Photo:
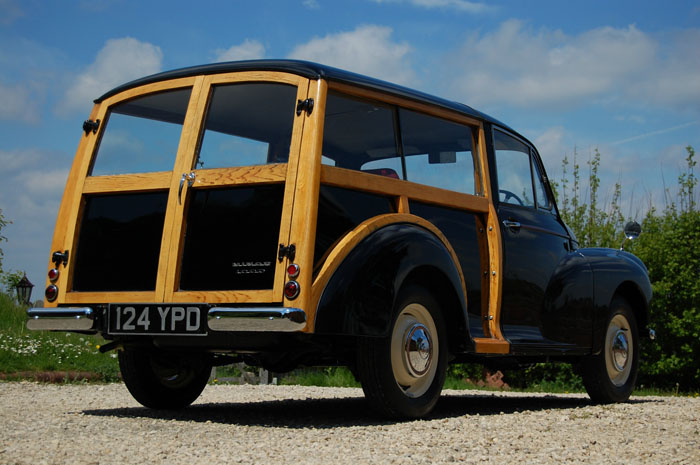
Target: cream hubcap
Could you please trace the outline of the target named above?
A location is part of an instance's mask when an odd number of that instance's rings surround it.
[[[439,345],[435,324],[428,310],[420,304],[414,303],[406,306],[398,316],[392,332],[391,347],[391,360],[394,377],[397,383],[408,397],[418,397],[424,394],[429,388],[436,374]]]
[[[634,351],[632,340],[634,336],[631,331],[628,320],[622,314],[618,314],[613,317],[610,323],[607,330],[605,342],[605,349],[606,368],[609,378],[614,385],[619,387],[625,384],[630,376]]]

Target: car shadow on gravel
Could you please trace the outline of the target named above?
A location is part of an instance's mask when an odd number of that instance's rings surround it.
[[[84,415],[124,418],[145,418],[192,422],[209,422],[233,425],[315,429],[395,424],[399,422],[384,419],[373,413],[363,397],[353,398],[311,398],[302,400],[292,399],[256,402],[217,403],[195,404],[185,409],[174,411],[130,407],[126,408],[83,410]],[[443,394],[435,409],[424,420],[431,420],[476,415],[485,416],[549,410],[580,408],[591,407],[595,405],[587,398],[562,395],[530,396],[526,394],[514,396],[500,396],[489,393],[470,394]],[[646,400],[635,399],[628,403],[659,402],[652,399]]]

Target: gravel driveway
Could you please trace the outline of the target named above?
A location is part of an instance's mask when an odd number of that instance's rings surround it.
[[[700,398],[637,397],[624,404],[594,406],[582,395],[557,395],[463,391],[445,391],[435,411],[425,421],[386,422],[369,415],[360,389],[287,386],[209,385],[193,407],[177,412],[155,412],[138,406],[122,384],[96,385],[55,385],[10,382],[0,384],[0,464],[121,464],[166,463],[170,464],[227,463],[315,463],[329,465],[372,463],[511,463],[700,464]]]

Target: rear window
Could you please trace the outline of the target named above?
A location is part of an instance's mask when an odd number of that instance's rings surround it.
[[[164,171],[172,171],[177,152],[181,133],[190,97],[191,88],[184,88],[171,91],[148,95],[117,104],[111,107],[91,171],[92,176]]]
[[[294,119],[296,96],[296,87],[290,85],[271,83],[240,83],[213,87],[195,168],[218,168],[283,163],[288,160]]]

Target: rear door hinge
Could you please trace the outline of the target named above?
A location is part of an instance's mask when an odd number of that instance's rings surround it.
[[[283,244],[279,244],[278,259],[281,263],[286,256],[292,263],[294,261],[296,250],[295,244],[290,244],[288,247]]]
[[[296,116],[300,116],[302,111],[306,111],[307,115],[311,115],[314,107],[314,98],[308,98],[304,100],[298,100],[296,108]]]
[[[85,121],[84,122],[82,127],[86,135],[88,135],[91,131],[93,134],[97,133],[100,124],[100,120],[98,119],[94,121],[89,119]]]

